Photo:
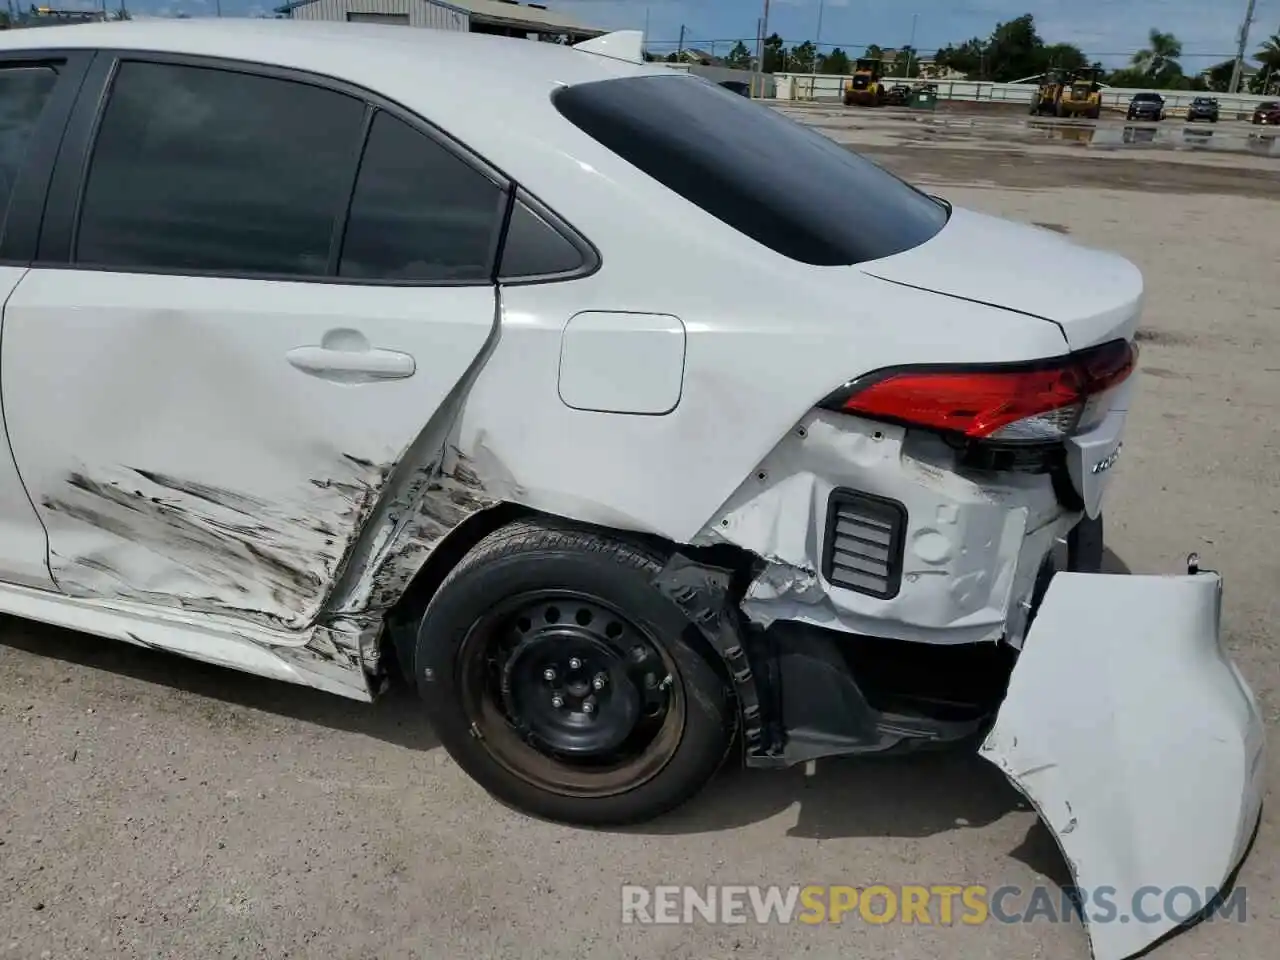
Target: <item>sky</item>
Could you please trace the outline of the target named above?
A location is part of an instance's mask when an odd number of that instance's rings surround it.
[[[824,51],[836,44],[854,55],[869,42],[890,48],[910,42],[915,17],[915,47],[925,52],[976,36],[988,36],[997,22],[1032,12],[1040,34],[1047,42],[1070,42],[1111,68],[1124,64],[1132,53],[1144,47],[1151,27],[1174,33],[1183,42],[1185,70],[1192,72],[1234,55],[1237,34],[1248,0],[896,0],[771,0],[768,31],[779,33],[788,43],[819,39]],[[674,50],[684,25],[687,45],[723,55],[737,38],[752,46],[765,0],[540,0],[551,8],[576,17],[583,24],[615,29],[644,29],[647,22],[651,50]],[[183,12],[193,16],[212,15],[218,1],[225,16],[257,15],[269,10],[278,0],[125,0],[130,11],[166,15]],[[1280,32],[1280,0],[1257,0],[1249,47],[1251,53],[1266,36]],[[96,6],[91,0],[63,0],[67,7]],[[818,37],[818,17],[821,6],[822,26]]]

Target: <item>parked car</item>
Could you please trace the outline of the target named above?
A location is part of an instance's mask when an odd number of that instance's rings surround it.
[[[371,25],[212,19],[143,21],[4,32],[0,44],[7,196],[3,197],[0,610],[369,701],[402,669],[443,747],[489,792],[527,812],[579,825],[646,821],[694,795],[739,742],[746,763],[762,767],[986,738],[981,749],[1040,809],[1084,889],[1107,884],[1120,902],[1150,884],[1218,888],[1242,857],[1260,810],[1262,721],[1219,637],[1220,577],[1190,564],[1175,577],[1101,574],[1102,514],[1133,392],[1143,278],[1130,262],[1042,229],[974,213],[917,189],[818,133],[706,80],[643,62],[640,32],[615,33],[571,47],[480,35]],[[1176,923],[1161,919],[1092,930],[1095,957],[1133,953]]]
[[[1140,120],[1163,121],[1166,116],[1164,98],[1157,93],[1143,92],[1134,95],[1128,106],[1127,115],[1127,120]]]
[[[895,84],[887,90],[885,101],[887,105],[900,106],[908,105],[911,99],[912,93],[912,89],[910,85],[904,84]]]
[[[1275,125],[1280,124],[1280,102],[1273,102],[1260,103],[1251,116],[1251,122],[1256,125]]]
[[[1203,120],[1215,123],[1219,121],[1219,103],[1216,99],[1207,97],[1196,97],[1188,107],[1186,118],[1188,123]]]

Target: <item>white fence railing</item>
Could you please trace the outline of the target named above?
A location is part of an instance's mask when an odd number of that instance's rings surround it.
[[[1165,98],[1167,111],[1175,113],[1183,111],[1196,96],[1213,96],[1218,101],[1223,115],[1251,113],[1258,104],[1279,98],[1249,95],[1207,94],[1203,92],[1104,87],[1100,90],[1103,108],[1124,108],[1136,93],[1155,92]],[[936,84],[939,100],[1020,104],[1030,108],[1036,85],[962,80],[928,81]],[[792,100],[841,101],[847,75],[775,74],[779,98]],[[898,82],[909,84],[916,82],[908,79],[884,78],[889,85]]]

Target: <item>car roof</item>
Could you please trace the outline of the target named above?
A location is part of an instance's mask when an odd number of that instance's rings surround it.
[[[176,54],[268,65],[334,79],[371,91],[426,119],[558,213],[584,225],[608,217],[583,197],[613,196],[628,177],[644,177],[558,113],[552,95],[563,87],[614,79],[649,77],[672,83],[712,84],[704,78],[663,65],[632,63],[559,45],[522,39],[390,25],[278,20],[200,18],[189,20],[128,21],[60,26],[55,30],[0,31],[0,50],[65,51],[80,48]],[[612,180],[598,175],[605,168],[613,170]]]
[[[442,69],[467,80],[447,85],[452,96],[465,95],[466,88],[482,77],[498,82],[504,77],[519,77],[522,82],[579,82],[630,73],[655,72],[655,68],[586,53],[562,45],[458,31],[406,28],[401,25],[242,18],[155,19],[61,25],[56,32],[20,30],[0,32],[0,50],[105,48],[193,55],[274,64],[354,80],[370,66],[391,57],[400,66],[429,70],[438,85]]]

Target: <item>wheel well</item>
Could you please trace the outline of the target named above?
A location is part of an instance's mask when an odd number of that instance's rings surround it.
[[[457,526],[434,548],[386,617],[387,629],[383,652],[384,662],[393,658],[405,679],[412,683],[414,676],[413,664],[417,625],[439,587],[466,554],[486,537],[501,528],[517,521],[545,519],[549,523],[569,524],[586,530],[597,530],[610,536],[629,540],[669,557],[678,550],[692,560],[733,571],[733,595],[740,598],[749,583],[756,560],[747,551],[728,545],[709,547],[680,546],[657,535],[601,527],[585,522],[569,520],[511,503],[501,503],[475,513]],[[717,655],[711,659],[717,669],[723,671],[725,666]]]

